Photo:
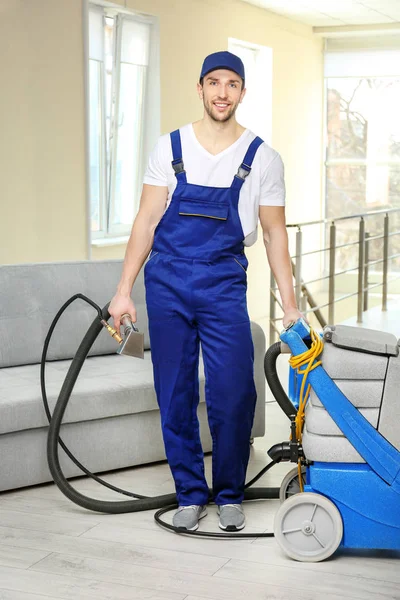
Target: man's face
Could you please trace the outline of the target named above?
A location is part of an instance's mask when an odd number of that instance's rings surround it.
[[[222,69],[211,71],[203,78],[203,85],[198,84],[199,97],[203,100],[204,107],[210,118],[217,122],[225,122],[232,118],[240,102],[242,101],[245,94],[245,89],[241,89],[243,81],[240,76],[232,71]]]

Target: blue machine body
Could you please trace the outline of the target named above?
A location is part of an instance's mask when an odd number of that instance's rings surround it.
[[[306,484],[303,492],[312,492],[324,495],[332,501],[340,511],[343,522],[343,537],[341,546],[351,548],[390,549],[400,550],[400,452],[377,431],[348,399],[332,380],[321,365],[309,372],[308,380],[324,407],[348,440],[362,457],[366,463],[332,463],[314,462],[307,467]],[[288,345],[294,357],[309,349],[305,342],[310,339],[309,327],[303,320],[299,320],[290,328],[281,334],[281,341]],[[298,407],[302,376],[291,368],[289,378],[289,397],[293,404]]]

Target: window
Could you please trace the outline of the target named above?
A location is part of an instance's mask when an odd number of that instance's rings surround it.
[[[252,44],[231,38],[228,39],[228,50],[241,58],[245,66],[246,82],[246,95],[242,104],[240,104],[237,110],[237,119],[242,125],[250,129],[267,143],[271,144],[272,112],[272,49],[270,48]]]
[[[400,189],[399,185],[400,165],[400,121],[398,117],[398,108],[400,104],[400,77],[376,78],[351,78],[327,78],[327,154],[326,158],[327,188],[327,216],[329,217],[400,205]]]
[[[388,208],[400,208],[400,122],[398,116],[400,101],[400,52],[387,51],[373,52],[360,50],[356,52],[333,52],[326,55],[325,71],[326,79],[326,137],[325,192],[326,217],[330,218]],[[346,226],[339,244],[357,240],[357,221],[351,221]],[[368,218],[368,234],[375,235],[382,233],[382,217]],[[355,255],[350,261],[351,249],[343,249],[340,254],[339,267],[346,268],[353,266]],[[381,257],[381,239],[370,244],[371,259]],[[400,229],[400,220],[397,212],[391,216],[391,229]],[[393,238],[393,251],[399,251],[397,238]],[[397,55],[397,60],[393,60],[393,55]]]
[[[148,153],[159,134],[159,103],[146,101],[149,95],[159,97],[156,33],[154,20],[90,4],[89,15],[88,113],[89,129],[89,161],[90,167],[89,180],[91,225],[92,239],[118,237],[129,234],[139,204],[143,175]]]

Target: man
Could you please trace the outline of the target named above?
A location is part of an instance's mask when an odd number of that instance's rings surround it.
[[[192,531],[197,530],[199,519],[206,515],[209,492],[204,475],[203,455],[196,412],[199,399],[198,380],[199,346],[201,342],[206,379],[206,398],[209,424],[213,443],[213,498],[218,507],[220,528],[232,531],[241,529],[246,525],[242,504],[256,397],[253,375],[253,347],[246,303],[246,278],[247,260],[243,249],[256,241],[258,217],[262,226],[268,259],[278,284],[284,309],[284,325],[301,317],[295,301],[285,222],[283,165],[279,154],[235,120],[235,112],[245,95],[245,71],[240,58],[228,52],[216,52],[204,60],[197,89],[204,106],[203,119],[160,138],[151,156],[145,177],[140,207],[127,248],[121,280],[109,309],[118,330],[121,314],[128,313],[136,321],[136,312],[130,296],[135,279],[150,251],[151,255],[145,267],[146,296],[155,387],[159,404],[166,455],[174,478],[179,507],[172,520],[175,526]]]

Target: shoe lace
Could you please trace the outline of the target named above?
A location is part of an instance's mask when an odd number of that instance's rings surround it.
[[[231,507],[235,508],[241,512],[243,511],[241,504],[224,504],[226,505],[222,505],[221,508],[226,507]]]
[[[198,505],[190,505],[186,506],[179,506],[178,511],[178,512],[181,511],[188,509],[195,509],[195,510],[199,508]]]

